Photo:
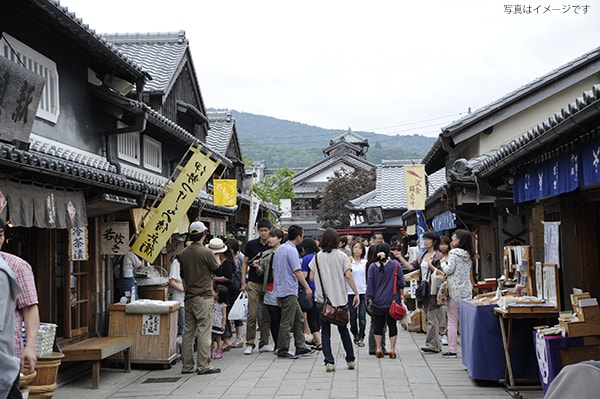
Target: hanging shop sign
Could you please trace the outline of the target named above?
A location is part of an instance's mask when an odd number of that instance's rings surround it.
[[[84,261],[88,260],[88,234],[87,227],[76,227],[69,230],[69,257],[71,261]]]
[[[446,211],[438,215],[433,218],[432,223],[433,229],[437,232],[441,232],[445,230],[450,230],[456,228],[455,219],[456,221],[456,214],[451,211]]]
[[[179,174],[171,186],[165,187],[167,193],[160,203],[158,207],[151,210],[152,215],[131,248],[132,251],[148,262],[153,263],[163,247],[174,232],[192,204],[215,170],[220,161],[214,161],[210,158],[210,154],[205,154],[200,151],[200,147],[191,147],[190,150],[192,154],[185,166],[178,166]]]
[[[129,222],[109,222],[100,224],[100,254],[105,255],[126,255],[129,251]]]
[[[408,165],[404,166],[405,178],[405,185],[407,205],[407,210],[425,210],[425,205],[426,183],[424,165]]]
[[[0,140],[11,142],[17,141],[27,143],[29,139],[43,88],[46,80],[41,76],[10,60],[4,57],[0,57]]]
[[[214,206],[236,206],[237,202],[237,180],[233,179],[213,179],[214,195]]]

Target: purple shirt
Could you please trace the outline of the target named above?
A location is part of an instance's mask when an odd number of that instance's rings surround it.
[[[395,270],[398,270],[397,285],[397,293],[404,287],[405,283],[403,274],[398,262],[390,260],[383,266],[383,270],[378,264],[371,264],[368,271],[366,298],[368,299],[372,299],[372,305],[379,309],[388,309],[391,305],[393,294],[393,283]]]
[[[274,286],[273,295],[277,298],[281,298],[293,295],[298,296],[298,281],[294,273],[295,270],[301,270],[300,264],[299,255],[295,245],[289,241],[287,241],[276,250],[273,256],[273,270]]]

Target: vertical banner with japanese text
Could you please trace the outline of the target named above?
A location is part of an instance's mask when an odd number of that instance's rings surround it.
[[[220,162],[211,160],[210,156],[201,152],[199,147],[189,149],[193,153],[185,166],[178,166],[179,174],[171,186],[165,187],[167,193],[160,203],[157,208],[152,209],[152,215],[146,224],[131,248],[133,252],[150,263],[154,262],[164,245],[175,231],[192,204]]]
[[[129,249],[129,222],[108,222],[100,224],[100,249],[99,253],[103,255],[124,255],[128,253]]]
[[[237,202],[237,180],[233,179],[213,179],[214,195],[214,205],[217,206],[230,206],[228,207],[236,206]]]
[[[424,165],[408,165],[404,166],[407,206],[407,210],[425,210],[425,205],[426,183]]]
[[[87,227],[76,227],[69,229],[69,233],[70,238],[69,243],[69,257],[71,261],[84,261],[88,260],[88,240]]]
[[[252,193],[251,195],[250,208],[249,222],[248,229],[248,240],[256,239],[258,236],[257,232],[255,228],[255,224],[257,220],[261,202],[261,199]]]

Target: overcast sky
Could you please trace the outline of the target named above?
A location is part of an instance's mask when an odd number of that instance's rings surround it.
[[[161,32],[186,30],[204,101],[207,107],[226,108],[300,122],[325,128],[359,130],[390,134],[421,134],[436,136],[442,126],[466,113],[469,107],[475,110],[583,54],[600,46],[600,0],[575,1],[511,2],[532,6],[532,14],[508,14],[505,9],[506,0],[431,1],[383,0],[362,1],[348,0],[167,0],[60,0],[97,32]],[[586,13],[575,5],[590,5]]]

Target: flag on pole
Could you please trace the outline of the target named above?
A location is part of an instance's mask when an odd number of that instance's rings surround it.
[[[233,179],[213,179],[214,195],[214,206],[236,206],[237,202],[237,180]]]
[[[157,208],[153,208],[151,216],[131,248],[131,251],[150,263],[154,261],[167,241],[175,231],[190,207],[219,164],[219,161],[214,161],[210,158],[210,154],[201,153],[200,147],[189,147],[192,154],[185,166],[178,165],[179,174],[172,185],[165,187],[167,193],[161,201]]]
[[[407,210],[425,210],[426,182],[424,165],[420,164],[421,165],[410,165],[404,166],[405,178],[405,187],[407,203]]]
[[[424,233],[428,231],[427,228],[426,222],[422,211],[417,209],[416,213],[417,219],[417,233],[419,244],[419,248],[421,252],[425,252],[425,249],[422,240],[422,236]]]

